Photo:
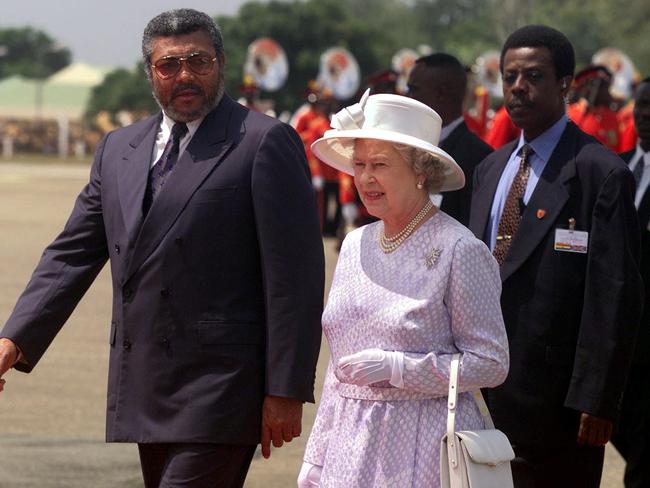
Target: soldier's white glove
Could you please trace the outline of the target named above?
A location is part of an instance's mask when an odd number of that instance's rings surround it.
[[[298,488],[318,488],[322,471],[322,466],[314,465],[307,462],[303,462],[298,478],[297,483]]]
[[[341,206],[341,214],[344,220],[347,225],[354,225],[358,216],[358,208],[356,204],[352,203],[346,203]]]
[[[341,382],[364,386],[384,381],[388,381],[393,386],[399,388],[403,387],[404,353],[399,351],[386,351],[379,349],[366,349],[357,353],[340,358],[335,374]]]
[[[316,191],[317,190],[322,190],[324,186],[324,178],[321,176],[315,176],[313,177],[312,178],[312,184]]]

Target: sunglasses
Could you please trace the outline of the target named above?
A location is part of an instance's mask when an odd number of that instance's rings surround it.
[[[177,75],[180,71],[184,62],[189,70],[198,75],[208,75],[212,70],[217,57],[211,57],[203,53],[195,52],[186,56],[166,56],[155,62],[152,66],[158,76],[162,79],[168,79]]]

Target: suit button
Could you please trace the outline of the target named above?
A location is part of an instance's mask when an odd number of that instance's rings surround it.
[[[160,294],[163,298],[167,298],[170,294],[170,293],[169,289],[165,288],[164,288],[160,290]]]
[[[131,348],[131,342],[127,339],[126,338],[123,342],[123,349],[127,351],[129,351]]]
[[[177,246],[181,246],[183,242],[183,239],[180,237],[178,237],[174,239],[174,242]]]
[[[119,244],[115,244],[114,248],[115,252],[115,253],[119,255],[120,253],[120,248]]]
[[[124,298],[129,299],[133,294],[133,293],[132,289],[128,287],[124,287],[123,290],[123,296]]]

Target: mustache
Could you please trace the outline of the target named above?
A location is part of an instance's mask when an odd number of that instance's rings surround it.
[[[513,98],[507,103],[507,107],[509,108],[513,108],[524,107],[529,108],[533,106],[533,104],[528,100],[527,100],[520,98]]]
[[[191,83],[183,83],[175,86],[172,92],[172,97],[177,96],[180,92],[187,91],[192,91],[200,95],[205,95],[203,88],[198,85]]]

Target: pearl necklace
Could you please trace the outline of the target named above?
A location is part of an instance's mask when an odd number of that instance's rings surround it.
[[[384,229],[381,230],[379,238],[379,245],[383,252],[387,254],[394,251],[412,234],[414,230],[434,206],[430,199],[422,208],[408,224],[396,235],[390,237],[386,237]]]

